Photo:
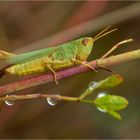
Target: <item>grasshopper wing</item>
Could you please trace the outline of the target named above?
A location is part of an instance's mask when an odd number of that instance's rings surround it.
[[[8,58],[7,59],[8,63],[13,64],[23,63],[29,61],[36,59],[40,57],[47,56],[51,54],[55,51],[56,51],[57,48],[56,47],[54,48],[47,48],[33,51],[25,53],[15,55]]]

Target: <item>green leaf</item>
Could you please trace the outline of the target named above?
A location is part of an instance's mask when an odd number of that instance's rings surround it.
[[[100,110],[102,111],[100,112],[105,112],[109,114],[115,118],[120,120],[121,118],[120,114],[115,111],[117,110],[121,110],[125,108],[128,104],[127,98],[126,100],[124,97],[113,95],[104,95],[104,96],[96,98],[94,101],[95,106]]]
[[[121,118],[120,114],[114,111],[109,111],[108,113],[113,117],[119,120],[121,120]]]
[[[120,84],[123,80],[123,78],[119,75],[113,75],[111,76],[110,76],[107,78],[98,82],[92,82],[89,84],[89,88],[87,89],[81,94],[80,99],[84,99],[84,98],[92,93],[95,89],[102,88],[107,88],[114,87]]]
[[[127,98],[126,100],[124,97],[113,95],[105,95],[105,96],[98,98],[97,97],[94,101],[94,105],[95,103],[96,107],[98,107],[102,109],[107,111],[107,112],[111,110],[115,111],[116,110],[120,110],[125,108],[128,104]]]
[[[114,87],[120,84],[123,80],[123,78],[119,75],[111,75],[113,76],[109,76],[109,77],[105,79],[100,81],[93,85],[93,90],[97,89],[98,88],[109,88]],[[92,82],[90,85],[92,86]]]
[[[103,88],[107,88],[114,87],[120,84],[123,80],[123,78],[119,75],[113,75],[109,77],[104,80],[103,80],[99,82],[100,84],[100,86],[98,87]]]

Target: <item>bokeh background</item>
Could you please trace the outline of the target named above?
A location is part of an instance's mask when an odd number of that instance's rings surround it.
[[[122,47],[113,53],[116,54],[140,48],[140,2],[136,1],[66,1],[51,1],[21,2],[11,1],[7,2],[1,1],[0,4],[0,49],[6,51],[20,53],[56,45],[78,38],[85,36],[93,36],[95,35],[104,28],[110,25],[114,28],[118,28],[119,30],[97,41],[89,58],[91,60],[98,58],[119,41],[129,38],[134,38],[134,43],[126,44]],[[106,114],[101,113],[93,106],[88,105],[63,102],[58,103],[56,106],[49,106],[46,100],[39,99],[24,101],[18,101],[12,106],[4,106],[0,113],[0,138],[140,138],[140,89],[140,64],[139,60],[136,60],[112,67],[110,68],[116,73],[121,74],[124,78],[124,82],[118,87],[108,90],[109,93],[123,96],[129,100],[129,106],[124,110],[120,112],[123,117],[121,121],[116,120]],[[31,88],[20,92],[22,94],[28,94],[41,92],[44,93],[59,94],[69,96],[79,96],[88,86],[89,82],[94,81],[98,81],[110,75],[105,71],[100,70],[99,73],[91,72],[65,79],[59,81],[59,86],[56,86],[54,82]],[[18,80],[24,79],[24,77],[10,76],[6,76],[0,80],[0,85],[11,83]]]

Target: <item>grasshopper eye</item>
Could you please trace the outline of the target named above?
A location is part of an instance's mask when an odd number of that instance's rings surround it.
[[[89,39],[83,39],[82,41],[82,45],[86,46],[88,43]]]

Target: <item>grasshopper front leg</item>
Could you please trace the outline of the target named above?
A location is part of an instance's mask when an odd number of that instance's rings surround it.
[[[73,57],[72,61],[86,66],[87,67],[88,67],[93,70],[97,72],[97,70],[88,64],[87,64],[85,60],[84,62],[79,60],[78,60],[74,58]]]

